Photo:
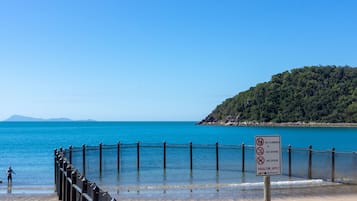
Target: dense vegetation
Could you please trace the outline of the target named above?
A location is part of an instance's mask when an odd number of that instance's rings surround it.
[[[233,122],[308,122],[331,123],[357,123],[357,68],[348,67],[324,66],[312,66],[295,69],[272,76],[271,81],[259,84],[231,98],[226,99],[223,103],[217,106],[215,110],[204,119],[201,123],[211,123],[218,122],[222,123]]]

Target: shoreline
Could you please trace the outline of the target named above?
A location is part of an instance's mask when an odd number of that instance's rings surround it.
[[[227,126],[248,127],[317,127],[322,128],[320,127],[333,128],[357,128],[357,123],[328,123],[308,122],[285,122],[281,123],[269,122],[257,122],[253,121],[237,122],[230,122],[232,121],[225,122],[221,121],[213,122],[202,121],[197,123],[197,125],[218,126]]]
[[[151,192],[152,190],[149,189],[145,191],[135,192],[131,195],[127,196],[122,193],[115,195],[115,192],[112,196],[118,200],[129,201],[192,201],[196,200],[215,201],[257,201],[263,199],[263,189],[249,190],[230,188],[232,189],[220,189],[219,193],[214,190],[210,191],[205,191],[205,189],[194,189],[192,194],[187,191],[178,191],[180,192],[188,193],[187,196],[176,196],[176,193],[169,190],[167,191],[167,195],[160,193],[159,194]],[[338,184],[340,185],[322,186],[318,186],[306,188],[305,187],[299,188],[272,188],[272,200],[291,201],[317,201],[321,200],[334,201],[354,201],[357,197],[357,192],[356,185],[348,185]],[[58,199],[57,194],[53,192],[51,193],[40,193],[0,193],[0,201],[57,201]],[[199,196],[195,196],[197,192]]]

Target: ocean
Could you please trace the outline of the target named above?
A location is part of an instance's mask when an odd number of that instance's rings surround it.
[[[330,150],[333,146],[337,151],[350,152],[357,151],[357,128],[311,128],[289,127],[240,127],[208,126],[196,125],[196,122],[0,122],[0,178],[3,182],[0,186],[0,193],[7,193],[6,183],[6,170],[10,165],[16,173],[13,176],[13,193],[42,192],[52,192],[54,183],[53,178],[53,160],[54,150],[61,147],[67,148],[71,145],[77,147],[84,145],[97,146],[101,143],[105,145],[113,145],[119,142],[124,143],[135,143],[139,141],[142,143],[161,143],[165,141],[169,144],[187,144],[191,142],[194,144],[214,144],[217,142],[223,145],[238,145],[244,143],[247,145],[254,145],[254,136],[259,135],[281,135],[282,146],[286,146],[290,145],[294,147],[306,148],[311,144],[315,150]],[[244,183],[244,181],[238,181],[238,183]]]

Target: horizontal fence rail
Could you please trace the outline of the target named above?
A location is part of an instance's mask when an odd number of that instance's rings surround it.
[[[185,144],[151,143],[138,143],[124,144],[119,142],[115,145],[106,145],[100,144],[96,146],[69,147],[69,149],[61,150],[55,152],[55,176],[56,190],[60,199],[67,200],[77,200],[72,198],[84,197],[82,200],[96,200],[98,196],[100,200],[114,200],[94,183],[82,178],[101,178],[102,174],[119,175],[134,171],[139,172],[143,170],[174,169],[187,169],[192,173],[193,170],[233,171],[250,172],[254,173],[256,171],[255,146],[242,144],[236,145],[222,145],[218,143],[212,144],[195,144],[191,143]],[[305,148],[294,148],[290,145],[287,147],[282,147],[282,163],[283,175],[294,177],[312,179],[322,179],[327,181],[353,184],[357,184],[357,154],[354,152],[338,152],[333,148],[330,150],[313,150],[312,146]],[[74,167],[78,167],[75,171]]]

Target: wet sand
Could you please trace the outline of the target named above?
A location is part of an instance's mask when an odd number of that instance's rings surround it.
[[[219,193],[214,193],[211,191],[195,191],[192,194],[188,193],[185,194],[189,196],[180,195],[175,193],[162,194],[164,193],[154,194],[147,192],[141,192],[137,194],[133,192],[134,194],[129,193],[129,194],[122,193],[118,194],[112,194],[117,200],[126,201],[193,201],[197,200],[202,201],[258,201],[263,200],[263,194],[262,190],[255,190],[239,191],[232,189],[232,191],[219,191]],[[271,200],[286,201],[318,201],[322,200],[327,201],[357,201],[357,185],[337,185],[335,186],[324,186],[304,188],[292,188],[272,189],[272,193]],[[0,193],[0,201],[57,201],[58,198],[56,193]]]
[[[322,201],[320,200],[329,201],[356,201],[357,197],[357,194],[350,194],[348,195],[330,195],[310,196],[290,197],[272,198],[272,200],[285,201]],[[51,195],[8,195],[4,196],[0,195],[0,200],[3,201],[57,201],[58,197],[55,195],[49,194]],[[251,199],[247,198],[247,199],[243,198],[237,199],[234,198],[230,199],[226,199],[222,200],[218,199],[217,200],[197,199],[187,199],[183,201],[187,201],[203,200],[211,201],[253,201],[262,200],[261,198],[259,199]],[[141,199],[137,200],[131,199],[124,199],[124,201],[142,201]],[[145,201],[155,201],[158,199],[145,199]],[[182,200],[171,199],[169,200],[165,200],[168,201],[180,201]]]
[[[0,193],[0,200],[3,201],[58,201],[58,198],[56,194],[54,193],[52,194],[9,194],[1,195]]]

